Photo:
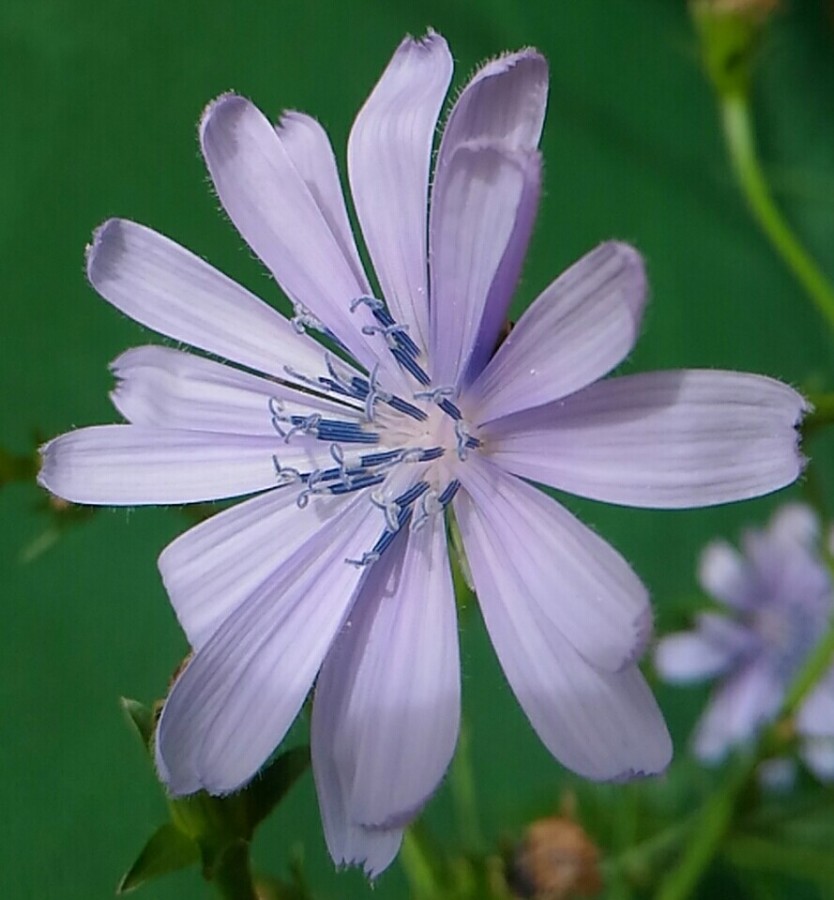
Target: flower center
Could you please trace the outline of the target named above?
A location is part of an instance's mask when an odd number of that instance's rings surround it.
[[[777,671],[787,680],[791,678],[815,643],[818,632],[812,616],[797,615],[797,610],[791,607],[767,606],[756,613],[755,626],[757,632],[772,656]]]
[[[325,352],[326,374],[315,378],[287,369],[292,378],[311,389],[311,405],[326,398],[329,406],[344,407],[342,416],[296,408],[274,396],[268,403],[272,426],[284,443],[327,444],[327,465],[304,470],[283,463],[280,449],[272,457],[279,486],[298,483],[297,505],[304,509],[315,496],[366,491],[372,507],[382,513],[381,533],[376,543],[357,560],[347,560],[358,567],[376,563],[403,527],[420,528],[449,505],[460,485],[454,470],[481,446],[457,404],[453,386],[435,386],[420,361],[421,351],[408,334],[407,326],[396,323],[381,300],[364,296],[351,302],[351,313],[366,305],[375,321],[362,327],[364,335],[380,337],[384,352],[389,352],[414,385],[409,397],[388,392],[379,380],[379,364],[365,378],[333,355]],[[293,323],[299,332],[313,327],[333,338],[320,322],[299,307]]]

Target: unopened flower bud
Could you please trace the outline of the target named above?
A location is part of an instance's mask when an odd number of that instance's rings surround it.
[[[708,74],[720,95],[744,93],[748,90],[754,58],[759,45],[763,26],[779,5],[778,0],[690,0],[690,11],[700,38],[703,63]]]
[[[602,883],[598,868],[599,850],[579,824],[567,817],[553,817],[532,822],[513,857],[509,881],[518,900],[565,900],[572,897],[586,897],[596,895],[601,889]]]

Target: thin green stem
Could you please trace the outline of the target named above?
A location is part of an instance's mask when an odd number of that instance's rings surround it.
[[[458,828],[463,843],[469,852],[477,852],[482,848],[483,840],[477,811],[476,792],[470,753],[470,739],[467,724],[462,722],[457,748],[450,771],[450,786],[455,809]]]
[[[720,790],[709,798],[699,814],[700,827],[695,829],[692,838],[678,864],[661,885],[656,900],[684,900],[690,895],[717,854],[735,822],[739,799],[753,780],[758,764],[783,743],[782,723],[793,716],[821,678],[829,671],[834,660],[834,617],[832,617],[825,633],[793,680],[785,696],[780,714],[771,726],[762,732],[755,750],[741,759]]]
[[[399,859],[410,888],[410,896],[415,900],[432,900],[438,896],[438,887],[434,864],[427,846],[427,843],[418,823],[406,830],[403,839]]]
[[[690,896],[721,847],[724,838],[730,829],[734,819],[737,801],[747,785],[755,769],[757,758],[754,754],[740,760],[736,770],[730,774],[721,789],[711,796],[700,811],[688,845],[678,864],[662,882],[655,900],[684,900]]]
[[[757,155],[749,101],[747,92],[736,91],[720,95],[720,108],[724,133],[734,173],[755,219],[779,255],[808,295],[831,329],[834,330],[834,290],[816,263],[798,240],[775,203]]]
[[[689,836],[700,819],[700,813],[697,813],[653,835],[640,843],[630,847],[616,856],[605,861],[602,867],[604,874],[609,877],[619,874],[633,882],[643,882],[649,880],[652,871],[657,867],[658,861],[672,855]]]

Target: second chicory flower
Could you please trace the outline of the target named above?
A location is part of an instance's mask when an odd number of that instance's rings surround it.
[[[740,552],[721,539],[712,543],[703,551],[698,577],[704,590],[721,604],[724,610],[699,613],[694,630],[666,636],[656,648],[655,662],[660,675],[670,682],[687,683],[714,679],[717,683],[708,705],[695,730],[693,745],[695,754],[706,763],[719,762],[730,750],[751,742],[779,712],[791,682],[814,649],[834,611],[834,597],[830,576],[819,549],[819,523],[811,508],[792,503],[779,509],[765,529],[749,529],[742,535]],[[820,778],[834,778],[834,668],[809,695],[797,712],[795,725],[800,741],[800,754]]]

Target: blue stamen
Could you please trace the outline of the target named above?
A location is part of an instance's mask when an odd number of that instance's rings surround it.
[[[426,413],[421,409],[394,395],[387,401],[387,405],[398,411],[403,413],[419,421],[425,421],[428,417]]]
[[[458,407],[447,398],[443,398],[438,404],[439,408],[456,421],[460,421],[462,418],[462,414]]]
[[[397,518],[397,529],[386,529],[382,534],[373,547],[370,553],[379,559],[383,553],[387,550],[400,530],[408,523],[412,515],[412,509],[410,506],[401,509]]]
[[[337,443],[333,443],[330,448],[330,454],[334,461],[337,465],[340,476],[343,482],[350,484],[352,479],[352,475],[347,465],[342,447]]]
[[[461,461],[465,461],[468,455],[468,450],[477,448],[481,446],[481,442],[469,434],[463,421],[459,420],[455,422],[455,431],[457,442],[456,450],[458,457]]]
[[[442,386],[423,391],[414,392],[413,399],[424,399],[432,402],[439,403],[442,399],[452,395],[454,392],[454,388],[447,386]]]
[[[386,311],[384,317],[378,310],[373,313],[377,319],[385,330],[386,337],[391,336],[397,347],[412,357],[416,357],[420,355],[420,349],[416,343],[410,336],[407,331],[408,325],[397,325]]]
[[[279,423],[286,422],[286,417],[284,410],[284,403],[274,396],[269,398],[268,402],[268,406],[271,417],[271,423],[273,428],[282,438],[286,439],[286,432]]]
[[[444,509],[449,504],[456,494],[461,486],[459,480],[453,478],[438,497],[438,501]]]
[[[382,300],[371,296],[362,296],[352,300],[349,307],[351,314],[361,305],[366,305],[374,312],[377,310],[384,310],[384,304]]]
[[[448,398],[456,393],[454,388],[449,386],[442,386],[428,390],[417,392],[413,395],[415,399],[426,399],[437,404],[440,409],[456,421],[462,419],[462,414],[456,405]]]
[[[370,391],[370,386],[366,380],[357,376],[354,376],[351,381],[350,388],[353,395],[358,399],[364,400]]]
[[[402,459],[403,451],[399,450],[394,450],[390,451],[383,451],[371,454],[366,454],[360,457],[360,465],[364,468],[369,468],[398,462]]]
[[[323,470],[315,470],[311,473],[304,474],[300,476],[302,481],[308,484],[310,488],[314,487],[320,483],[334,480],[341,477],[341,470],[337,468],[332,468]]]
[[[392,353],[397,349],[409,356],[415,357],[421,354],[419,348],[407,333],[408,325],[395,323],[387,314],[384,318],[376,311],[375,316],[382,324],[372,325],[366,325],[362,327],[362,333],[369,336],[379,333],[385,337],[388,346]]]
[[[339,482],[327,488],[330,493],[336,495],[341,495],[376,485],[385,481],[385,475],[379,474],[375,474],[364,477],[357,477],[348,483],[343,482]]]
[[[345,562],[358,568],[362,568],[371,565],[379,560],[379,554],[371,552],[365,552],[359,560],[349,558],[345,558]]]
[[[407,490],[401,495],[395,498],[394,503],[400,507],[405,507],[410,505],[423,494],[428,490],[429,486],[427,482],[423,481],[417,483]]]
[[[390,349],[392,354],[401,367],[411,374],[421,385],[429,385],[431,380],[428,375],[418,364],[410,353],[402,347],[395,347]]]
[[[302,306],[296,305],[296,313],[290,320],[295,331],[299,334],[305,334],[308,328],[314,330],[321,332],[328,332],[326,328],[321,321]]]
[[[445,451],[442,447],[436,447],[425,450],[421,450],[421,454],[418,461],[423,462],[433,461],[444,455]]]
[[[374,316],[381,325],[385,327],[388,327],[395,324],[395,321],[387,308],[381,301],[376,305],[370,307]]]
[[[370,297],[361,297],[353,300],[349,306],[352,313],[362,304],[367,305],[379,324],[362,326],[362,333],[371,336],[378,333],[385,337],[390,351],[400,366],[408,372],[422,385],[430,385],[430,378],[416,360],[421,354],[420,348],[408,333],[408,325],[396,323],[384,303],[376,298]]]
[[[379,435],[365,430],[359,423],[333,419],[324,419],[319,415],[318,420],[312,422],[313,416],[308,417],[294,416],[289,419],[294,427],[309,433],[314,433],[317,438],[321,440],[355,443],[374,444],[379,442]]]
[[[392,530],[396,530],[398,526],[398,518],[401,508],[395,500],[387,500],[383,497],[372,494],[370,498],[372,504],[384,512],[387,527]]]
[[[288,443],[290,439],[294,434],[299,433],[316,436],[318,426],[322,418],[320,413],[314,413],[308,416],[291,416],[289,419],[291,426],[284,435],[284,442]]]
[[[336,383],[346,393],[354,396],[352,389],[352,383],[357,379],[350,373],[344,374],[337,371],[334,359],[330,353],[325,353],[325,364],[332,381]]]
[[[356,396],[351,391],[347,390],[340,384],[328,378],[321,377],[316,381],[316,386],[319,388],[324,387],[331,391],[353,398]]]
[[[275,453],[272,457],[273,463],[279,486],[281,486],[298,481],[303,480],[304,476],[296,469],[292,467],[283,467],[278,457]]]

